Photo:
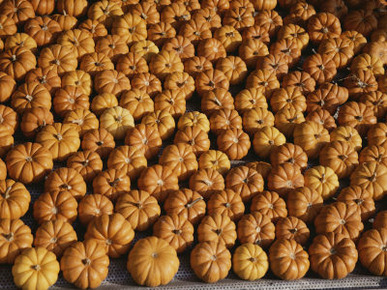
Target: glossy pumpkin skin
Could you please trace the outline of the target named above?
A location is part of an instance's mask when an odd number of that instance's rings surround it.
[[[386,228],[387,228],[387,222],[386,218],[387,214],[387,211],[380,211],[375,217],[373,225],[373,228],[377,229]]]
[[[300,146],[292,144],[293,143],[286,143],[284,144],[279,146],[275,148],[271,151],[270,158],[271,163],[273,166],[280,165],[286,163],[292,164],[293,166],[297,166],[301,168],[301,169],[305,169],[307,167],[308,159],[307,155],[306,154]]]
[[[7,170],[5,162],[1,159],[0,160],[0,180],[5,180],[7,177]]]
[[[231,220],[235,221],[240,219],[244,215],[245,207],[239,194],[230,189],[225,189],[224,191],[217,193],[213,194],[207,203],[207,211],[209,215],[218,213],[224,215],[222,214],[229,216]]]
[[[161,209],[157,202],[156,198],[155,198],[145,191],[139,190],[133,190],[126,193],[123,193],[118,199],[115,206],[115,211],[123,215],[125,219],[129,221],[133,229],[139,231],[143,231],[148,229],[159,217],[161,213]]]
[[[342,189],[337,197],[337,200],[345,203],[351,205],[356,205],[361,215],[362,222],[368,219],[375,213],[375,203],[370,193],[359,186],[349,186]]]
[[[339,187],[339,181],[337,176],[331,167],[327,167],[320,165],[308,169],[304,174],[305,181],[305,185],[310,188],[316,190],[323,198],[325,200],[333,196],[336,192]]]
[[[142,118],[141,123],[148,125],[154,126],[158,129],[161,139],[164,140],[171,136],[174,132],[175,126],[176,126],[175,121],[172,115],[166,110],[155,110],[155,111],[147,114]]]
[[[88,225],[94,218],[105,214],[109,215],[113,214],[114,207],[112,202],[105,196],[98,194],[90,194],[83,197],[78,206],[78,214],[80,222],[84,225]]]
[[[153,235],[166,241],[175,249],[177,253],[181,253],[185,251],[193,242],[194,238],[194,228],[192,224],[184,217],[180,215],[173,214],[171,215],[165,215],[160,217],[156,222],[153,227]]]
[[[216,150],[209,150],[201,155],[198,161],[199,165],[199,169],[207,168],[211,168],[217,170],[219,173],[224,174],[229,170],[231,166],[230,161],[227,156],[227,155],[220,151]]]
[[[13,264],[16,258],[23,250],[32,246],[33,237],[31,233],[31,229],[26,225],[19,219],[14,219],[2,218],[0,221],[0,236],[1,234],[0,242],[0,264]]]
[[[29,248],[24,250],[16,259],[12,269],[13,280],[16,286],[23,289],[47,289],[51,286],[54,285],[58,278],[60,267],[55,254],[41,247]]]
[[[215,283],[220,280],[226,278],[231,267],[231,254],[230,252],[223,243],[217,243],[212,241],[210,242],[204,242],[197,244],[191,252],[190,259],[190,263],[191,267],[194,271],[197,277],[207,283]]]
[[[20,124],[20,127],[23,133],[27,137],[34,137],[44,126],[48,125],[52,125],[54,122],[54,118],[51,112],[47,108],[41,107],[35,107],[25,111],[22,116],[22,120]]]
[[[316,158],[318,155],[321,149],[326,143],[330,141],[330,137],[328,131],[321,124],[310,121],[307,121],[295,127],[294,134],[294,144],[300,146],[307,154],[309,158]]]
[[[241,279],[246,280],[252,281],[257,280],[263,277],[266,273],[269,267],[268,257],[267,256],[263,249],[259,246],[251,243],[247,243],[240,246],[236,249],[234,253],[232,258],[233,270]]]
[[[61,257],[65,249],[74,243],[78,240],[77,235],[71,224],[61,220],[57,220],[55,221],[49,221],[44,223],[36,230],[34,244],[35,247],[43,247],[50,251],[54,252],[57,257]]]
[[[286,240],[294,239],[298,244],[304,245],[307,243],[310,236],[310,232],[306,224],[302,220],[295,217],[290,216],[288,217],[279,219],[276,224],[276,239],[288,239]]]
[[[325,279],[340,279],[345,277],[354,270],[358,257],[358,253],[354,242],[342,234],[330,232],[315,237],[309,249],[310,261],[312,270]]]
[[[192,174],[189,180],[189,188],[194,191],[198,192],[205,200],[209,199],[211,195],[217,192],[221,192],[225,187],[224,179],[222,175],[216,170],[211,168],[207,168],[198,170],[193,174]]]
[[[313,190],[307,187],[303,187],[301,188],[297,188],[289,192],[286,204],[287,204],[287,208],[290,216],[296,217],[302,220],[307,223],[313,222],[316,217],[323,206],[323,199],[321,195],[315,190]]]
[[[108,267],[110,263],[108,255],[106,253],[106,246],[95,240],[87,240],[83,242],[77,242],[66,249],[60,262],[60,268],[63,274],[64,279],[70,283],[74,284],[77,287],[82,289],[98,287],[107,276],[108,272]],[[93,280],[89,278],[93,276]]]
[[[231,248],[235,244],[235,240],[237,239],[236,227],[234,222],[226,215],[216,214],[211,214],[213,215],[208,215],[204,217],[199,225],[197,230],[198,236],[198,242],[212,242],[223,243],[227,248]]]
[[[374,275],[387,276],[386,253],[385,248],[387,241],[387,229],[382,228],[380,229],[373,229],[365,232],[360,239],[358,245],[359,257],[362,264],[365,267]]]
[[[28,210],[31,199],[29,192],[23,184],[10,179],[0,180],[0,219],[17,219],[25,215]]]
[[[72,168],[78,171],[82,175],[83,179],[87,182],[91,181],[98,173],[102,171],[103,163],[100,157],[96,152],[89,151],[79,151],[73,154],[68,158],[67,163],[67,168]]]
[[[133,117],[127,109],[117,106],[112,108],[106,109],[102,114],[100,118],[100,126],[105,129],[114,136],[115,139],[119,140],[124,139],[127,129],[134,127],[134,121]]]
[[[154,237],[149,237],[139,240],[133,247],[129,254],[128,259],[127,268],[132,277],[137,284],[152,287],[168,284],[173,278],[177,272],[180,264],[175,249],[164,240],[153,236]],[[155,277],[152,271],[159,271],[160,275]]]
[[[251,204],[250,208],[251,212],[257,211],[264,215],[268,216],[274,223],[281,217],[286,217],[288,214],[285,201],[279,195],[279,194],[273,191],[263,191],[263,192],[254,197]]]
[[[269,253],[269,257],[270,267],[273,273],[278,277],[284,280],[296,280],[301,278],[305,275],[308,270],[310,265],[309,260],[309,256],[307,252],[303,250],[302,246],[294,240],[287,240],[283,239],[281,240],[277,240],[270,248]]]
[[[82,138],[81,147],[83,150],[87,150],[94,151],[99,154],[101,158],[105,158],[109,156],[110,152],[114,151],[115,145],[114,137],[107,130],[103,128],[97,129],[92,129],[85,133]]]
[[[287,163],[273,167],[270,174],[268,178],[268,189],[278,192],[281,196],[286,197],[290,191],[294,189],[299,187],[303,187],[305,182],[300,168]]]

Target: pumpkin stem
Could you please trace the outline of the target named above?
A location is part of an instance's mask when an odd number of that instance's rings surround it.
[[[354,201],[357,205],[361,205],[364,201],[365,200],[358,198],[360,199],[354,199]]]
[[[181,235],[182,231],[181,229],[174,229],[172,232],[177,235]]]
[[[85,266],[89,266],[91,264],[91,260],[88,258],[86,258],[82,260],[82,262]]]
[[[97,146],[101,146],[105,143],[101,140],[100,140],[96,142]]]
[[[376,180],[376,173],[375,172],[370,176],[369,180],[372,182],[375,182]]]
[[[12,242],[14,238],[14,233],[11,232],[7,234],[6,233],[2,233],[2,235],[8,242]]]
[[[122,178],[118,178],[114,179],[111,183],[110,181],[109,184],[111,187],[115,187],[119,184],[118,183],[122,181]]]
[[[36,271],[40,271],[41,270],[41,266],[37,264],[36,265],[32,265],[31,268]]]
[[[61,141],[63,138],[63,137],[59,132],[58,135],[57,133],[55,137],[59,140],[57,141]]]
[[[258,259],[254,257],[250,257],[248,260],[251,262],[255,263],[257,260]]]
[[[10,191],[12,190],[12,186],[8,186],[10,187],[7,187],[5,192],[4,193],[4,199],[8,199],[10,196]]]
[[[17,60],[17,57],[14,53],[11,57],[11,61],[14,62]]]
[[[58,187],[65,190],[71,190],[72,188],[73,187],[65,183],[63,184],[62,184]]]
[[[382,247],[382,251],[387,252],[387,245],[385,245]]]
[[[298,229],[296,228],[292,228],[294,229],[290,229],[289,232],[294,235],[295,234],[297,233]]]
[[[200,197],[194,200],[190,203],[188,203],[186,204],[186,208],[190,208],[200,201],[204,199],[203,198],[201,195]]]
[[[221,229],[214,229],[216,230],[212,230],[219,236],[222,234],[223,230]]]

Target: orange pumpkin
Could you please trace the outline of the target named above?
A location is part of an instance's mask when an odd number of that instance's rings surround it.
[[[287,207],[290,215],[299,218],[305,222],[309,223],[313,222],[315,218],[318,214],[323,205],[323,199],[321,195],[315,190],[305,187],[297,188],[293,190],[288,194],[287,203]]]
[[[107,130],[103,128],[97,129],[92,129],[85,133],[82,140],[81,144],[81,148],[86,151],[87,150],[93,151],[99,154],[101,158],[106,158],[115,147],[115,143],[114,138]]]
[[[85,181],[90,181],[101,171],[103,167],[103,163],[98,153],[91,151],[80,151],[72,154],[67,160],[67,167],[75,169],[80,173]]]
[[[114,207],[112,202],[105,196],[97,194],[90,194],[83,197],[78,206],[78,214],[80,222],[84,225],[88,225],[94,218],[105,214],[109,215],[113,214]]]
[[[250,208],[251,212],[258,212],[270,218],[275,223],[279,218],[288,216],[288,213],[285,202],[276,192],[264,191],[254,197],[251,203],[251,207]]]
[[[51,109],[51,96],[48,90],[44,86],[40,84],[35,82],[36,83],[26,83],[18,87],[12,95],[11,98],[11,105],[14,109],[16,111],[21,114],[27,109],[38,107],[43,107],[47,109]]]
[[[290,216],[285,218],[281,218],[277,221],[275,229],[275,234],[277,239],[295,240],[298,244],[304,245],[307,243],[310,235],[310,232],[306,224],[302,220],[295,217]]]
[[[204,199],[208,200],[212,194],[223,191],[225,187],[224,180],[223,176],[216,170],[211,168],[206,168],[204,169],[200,169],[195,172],[191,176],[189,180],[189,188],[193,191],[198,192]]]
[[[240,219],[244,215],[245,208],[244,204],[239,194],[231,189],[226,189],[220,192],[215,193],[211,196],[207,203],[207,213],[210,215],[216,214],[227,215],[231,220],[236,221]]]
[[[356,205],[363,221],[368,219],[374,214],[375,210],[375,204],[371,194],[367,190],[363,190],[360,186],[350,186],[342,189],[337,197],[337,200],[345,203],[351,205]]]
[[[306,154],[300,146],[290,143],[286,143],[275,148],[271,152],[270,157],[271,165],[275,166],[287,163],[300,167],[301,169],[305,169],[308,164],[308,158]]]
[[[14,220],[19,218],[25,215],[28,209],[31,198],[29,192],[23,184],[10,179],[0,180],[0,219],[10,219]]]

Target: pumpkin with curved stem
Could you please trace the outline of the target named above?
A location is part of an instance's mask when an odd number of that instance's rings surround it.
[[[164,240],[153,236],[154,237],[149,237],[139,240],[133,247],[128,257],[127,269],[136,283],[150,287],[168,284],[173,278],[177,272],[180,264],[175,249]],[[158,276],[154,276],[152,269],[156,269],[161,274]],[[145,271],[143,269],[148,265],[152,266]]]
[[[339,182],[338,177],[332,168],[320,165],[318,166],[312,167],[305,171],[304,175],[305,181],[305,186],[313,190],[316,190],[323,198],[325,200],[335,195],[335,194],[339,187]]]
[[[276,192],[272,191],[263,191],[263,192],[254,197],[251,203],[251,207],[250,208],[251,212],[258,212],[270,218],[275,223],[279,218],[288,216],[288,213],[285,201]]]
[[[84,225],[88,225],[94,218],[105,214],[109,215],[113,214],[114,207],[112,202],[105,196],[98,194],[90,194],[83,197],[78,206],[78,214],[80,222]]]
[[[303,187],[301,188],[297,188],[293,190],[288,194],[287,203],[287,207],[289,212],[289,216],[293,216],[298,218],[302,220],[307,223],[313,222],[315,218],[318,214],[320,210],[323,206],[323,199],[321,195],[315,190],[311,189],[307,187]]]
[[[184,93],[180,91],[176,90],[165,90],[158,94],[157,94],[154,100],[154,107],[155,111],[158,110],[164,110],[171,114],[174,118],[177,118],[184,114],[186,110],[186,101]]]
[[[93,179],[93,194],[100,194],[106,196],[112,200],[116,200],[121,195],[129,191],[131,183],[129,177],[124,170],[120,170],[112,168],[99,172]]]
[[[31,198],[29,192],[23,184],[10,179],[0,180],[0,219],[17,219],[25,215],[28,210],[29,205]]]
[[[38,83],[25,83],[17,88],[11,97],[11,105],[14,109],[14,110],[20,114],[24,113],[24,111],[31,108],[42,107],[49,109],[51,108],[51,96],[48,90],[42,85]]]
[[[198,234],[198,239],[199,243],[206,242],[216,242],[220,244],[224,244],[227,248],[231,248],[235,243],[237,236],[235,223],[226,215],[216,214],[212,214],[204,217],[199,225],[197,230]]]
[[[275,238],[275,227],[271,220],[268,216],[256,211],[252,211],[251,213],[243,216],[238,223],[237,228],[237,232],[238,240],[243,244],[249,243],[256,244],[264,248],[268,248]]]
[[[305,169],[308,164],[308,158],[306,154],[300,146],[289,143],[284,144],[274,148],[271,152],[270,157],[271,164],[274,166],[283,164],[288,163],[301,168],[301,169]]]
[[[88,2],[84,0],[75,0],[69,1],[61,0],[56,2],[56,9],[57,9],[59,13],[63,13],[64,11],[69,15],[76,17],[82,16],[87,13],[86,12],[88,4]]]
[[[189,180],[189,188],[193,191],[198,192],[204,199],[208,200],[212,194],[223,191],[225,187],[224,180],[223,176],[216,170],[211,168],[203,168],[205,169],[200,169],[195,172],[191,176]]]
[[[160,217],[156,222],[153,227],[153,235],[166,241],[179,253],[184,252],[192,243],[194,239],[193,232],[194,234],[194,228],[192,224],[184,217],[180,215],[173,214],[171,215],[165,215]]]

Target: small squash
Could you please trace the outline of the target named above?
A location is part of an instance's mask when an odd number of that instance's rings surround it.
[[[113,212],[114,207],[112,202],[105,196],[98,194],[90,194],[83,197],[78,206],[78,213],[79,219],[82,224],[86,226],[96,217],[100,216],[104,214],[110,215],[114,213]]]
[[[268,270],[269,266],[268,258],[264,250],[260,246],[251,243],[247,243],[239,246],[235,251],[232,260],[233,270],[241,279],[246,280],[252,281],[257,280],[261,278],[265,275]]]
[[[242,244],[250,243],[258,245],[263,248],[268,248],[275,238],[275,227],[270,218],[267,216],[256,211],[254,211],[249,214],[243,216],[238,223],[237,228],[237,234],[239,242]]]
[[[315,190],[313,190],[307,187],[300,187],[302,188],[297,188],[291,191],[288,195],[287,201],[286,203],[289,214],[289,216],[297,217],[298,218],[309,224],[314,221],[319,212],[323,206],[323,199],[321,195]]]
[[[235,223],[226,215],[216,214],[212,214],[204,217],[199,225],[197,230],[199,243],[206,242],[215,242],[220,244],[224,244],[227,248],[231,248],[235,243],[237,236]]]
[[[289,240],[294,239],[298,244],[305,245],[308,241],[310,234],[310,232],[306,224],[302,220],[292,216],[287,217],[279,219],[276,224],[276,229],[275,231],[276,239],[280,240],[281,239],[285,239]]]
[[[288,213],[285,201],[276,192],[264,191],[263,192],[254,197],[251,203],[250,212],[258,212],[270,218],[275,223],[279,218],[288,216]]]

